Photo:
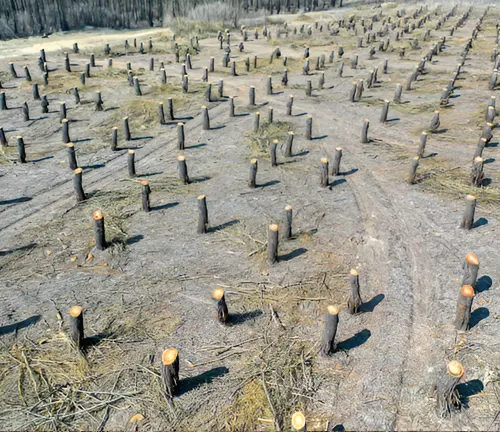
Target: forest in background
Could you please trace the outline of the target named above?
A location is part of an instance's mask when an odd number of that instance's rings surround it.
[[[271,14],[276,13],[320,10],[342,6],[342,0],[42,0],[0,0],[0,39],[9,39],[18,37],[78,29],[87,26],[111,28],[133,28],[161,26],[167,21],[184,17],[205,22],[228,22],[237,25],[239,17]]]

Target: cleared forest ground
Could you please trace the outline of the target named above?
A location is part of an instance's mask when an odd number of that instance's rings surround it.
[[[0,156],[0,418],[4,429],[15,430],[289,430],[291,414],[303,411],[310,430],[498,430],[500,426],[500,381],[498,259],[500,200],[497,127],[483,153],[485,180],[481,188],[470,186],[470,168],[490,97],[499,91],[489,89],[500,9],[489,7],[446,107],[439,101],[460,60],[465,46],[486,9],[477,5],[451,36],[450,31],[470,8],[462,5],[444,21],[454,5],[421,7],[402,5],[376,6],[269,17],[265,39],[262,27],[249,29],[243,52],[238,51],[244,33],[232,28],[230,67],[224,68],[216,28],[175,30],[181,61],[176,62],[172,30],[72,33],[20,43],[0,43],[0,79],[9,109],[0,111],[0,123],[9,142]],[[458,386],[464,409],[445,419],[437,415],[432,386],[440,369],[451,360],[459,360],[467,371]],[[469,331],[456,332],[454,322],[465,256],[472,251],[481,259]],[[181,391],[172,404],[167,401],[160,375],[161,352],[170,346],[179,350]],[[87,200],[76,203],[66,147],[61,141],[60,102],[64,102]],[[330,303],[340,306],[336,351],[325,358],[318,353],[325,311]],[[437,133],[430,133],[414,184],[407,183],[411,157],[416,154],[421,133],[429,129],[434,110],[439,108],[441,124]],[[82,354],[71,343],[68,311],[74,304],[83,307],[86,339]],[[348,314],[349,270],[358,270],[363,302],[359,315]],[[271,267],[266,260],[268,227],[272,222],[280,225],[279,262]],[[328,187],[320,187],[321,157],[333,162],[337,147],[342,147],[340,175],[330,176]],[[476,221],[470,232],[459,228],[467,193],[477,196]],[[219,286],[224,288],[231,321],[225,326],[218,323],[212,291]],[[104,213],[107,249],[96,251],[92,214],[97,209]],[[182,57],[195,36],[199,36],[200,52],[191,49],[188,92],[182,90]],[[444,36],[444,44],[407,91],[405,84],[417,65]],[[210,225],[207,234],[197,234],[198,196],[206,195]],[[172,97],[176,119],[159,124],[157,109]],[[150,181],[152,212],[142,212],[140,180]],[[183,184],[177,174],[178,155],[185,155],[191,183]],[[293,238],[283,238],[286,205],[293,206]],[[350,102],[351,83],[363,79],[366,87],[359,101]],[[31,95],[34,82],[50,102],[48,114]],[[39,48],[45,48],[49,73],[47,86],[38,65]],[[258,159],[257,188],[248,188],[250,159]],[[142,97],[127,83],[127,62],[140,82]],[[18,163],[16,136],[25,138],[27,163]],[[130,179],[127,169],[128,150],[135,150],[137,176]],[[178,151],[177,122],[185,122],[185,150]],[[96,62],[83,87],[79,79],[93,52]],[[269,143],[278,139],[277,167],[270,164]],[[289,131],[295,132],[292,158],[283,154]],[[310,74],[302,73],[304,48],[310,47]],[[359,142],[365,118],[370,121],[368,144]],[[124,141],[123,117],[128,116],[133,140]],[[202,105],[208,106],[211,130],[203,130]],[[392,102],[397,82],[403,85],[402,104]],[[379,121],[384,100],[391,100],[387,122]],[[111,151],[112,127],[118,127],[118,150]],[[202,76],[214,56],[215,70],[204,83]],[[312,115],[312,140],[305,139],[308,114]],[[105,110],[95,111],[96,91],[101,93]],[[378,67],[378,80],[366,89],[373,68]],[[256,88],[256,105],[249,105],[249,86]],[[161,84],[160,62],[164,63],[168,84]],[[31,119],[23,119],[22,104],[27,100]],[[235,117],[229,117],[229,96],[234,97]],[[273,95],[266,95],[267,77],[272,76]],[[260,112],[260,130],[253,131],[255,112]],[[325,65],[316,70],[316,57],[325,55]],[[14,63],[19,78],[9,75],[9,61]],[[71,90],[78,86],[81,102],[76,104]],[[290,95],[294,96],[292,116],[286,114]],[[71,72],[66,72],[64,51],[69,53]],[[23,66],[27,64],[33,80],[26,82]],[[211,103],[206,100],[206,84],[212,84]],[[288,69],[288,85],[280,84],[284,69]],[[312,96],[305,95],[307,80],[312,80]],[[389,48],[379,51],[380,42],[390,38]],[[350,15],[359,30],[347,29]],[[231,61],[236,61],[237,77],[231,74]],[[374,27],[363,34],[361,21]],[[269,59],[278,46],[282,57]],[[104,55],[104,44],[110,43],[111,55]],[[80,53],[72,53],[73,42],[79,43]],[[359,57],[357,68],[350,67],[355,55]],[[387,35],[376,34],[389,23]],[[142,41],[146,53],[137,52]],[[223,96],[217,92],[222,78]]]

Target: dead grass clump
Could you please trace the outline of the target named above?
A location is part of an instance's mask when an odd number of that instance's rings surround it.
[[[470,185],[470,172],[466,169],[462,167],[457,167],[459,168],[439,171],[437,170],[422,170],[421,175],[423,179],[420,183],[424,189],[436,194],[444,198],[461,200],[465,196],[470,194],[476,196],[479,204],[483,207],[488,208],[488,211],[498,213],[500,202],[500,188],[492,186],[478,188]]]
[[[272,412],[267,402],[266,395],[261,382],[254,380],[243,387],[241,392],[232,405],[227,408],[224,416],[229,426],[229,430],[248,431],[255,430],[256,423],[269,423],[268,419],[271,419],[272,425]]]
[[[251,150],[250,157],[260,157],[269,158],[269,143],[273,140],[278,140],[282,142],[286,139],[287,133],[292,130],[292,125],[288,122],[275,122],[271,123],[264,123],[260,128],[259,132],[256,134],[252,132],[247,134],[247,138],[246,140]]]
[[[83,354],[78,352],[63,327],[62,317],[58,313],[59,327],[57,331],[51,329],[46,337],[36,341],[28,339],[0,351],[1,388],[0,397],[3,407],[0,417],[4,426],[18,428],[22,430],[71,429],[96,429],[106,424],[111,410],[120,404],[120,410],[130,408],[146,413],[146,409],[159,410],[165,403],[158,372],[143,365],[144,361],[137,352],[144,352],[148,347],[138,350],[137,338],[143,338],[141,344],[151,345],[155,329],[162,328],[162,333],[156,337],[163,339],[181,323],[174,311],[169,310],[168,315],[158,316],[146,310],[138,313],[128,313],[113,306],[110,317],[114,323],[97,335],[86,338],[86,347]],[[128,322],[122,323],[123,316],[131,316]]]

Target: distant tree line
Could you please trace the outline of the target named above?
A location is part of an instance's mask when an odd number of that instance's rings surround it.
[[[86,26],[113,28],[132,28],[148,26],[161,26],[165,17],[179,18],[185,16],[197,6],[215,1],[213,0],[0,0],[0,39],[7,39],[17,37],[77,29]],[[275,13],[292,12],[302,9],[308,11],[338,6],[342,6],[342,0],[221,0],[227,7],[242,15],[254,11],[264,10],[268,13]]]

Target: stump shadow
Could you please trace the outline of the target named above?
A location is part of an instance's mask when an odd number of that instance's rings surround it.
[[[46,157],[42,157],[37,159],[31,160],[32,163],[41,162],[45,160],[53,159],[55,157],[53,156],[44,156]]]
[[[187,150],[199,148],[207,146],[207,144],[205,143],[199,143],[201,144],[197,144],[185,147],[185,150]],[[212,128],[211,130],[213,130]]]
[[[88,142],[93,140],[93,138],[88,138],[84,139],[81,139],[72,141],[73,143],[77,143]]]
[[[192,183],[201,183],[207,181],[211,179],[211,177],[207,176],[201,176],[199,177],[191,178],[190,181]]]
[[[489,158],[485,160],[484,159],[484,164],[488,164],[493,163],[497,160],[494,158]]]
[[[216,379],[225,375],[230,371],[227,367],[217,367],[192,377],[185,378],[180,381],[180,390],[179,395],[182,395],[204,384],[209,384]]]
[[[87,165],[80,167],[83,169],[97,169],[105,167],[105,164],[95,164],[93,165]]]
[[[346,172],[340,173],[340,174],[344,176],[348,176],[355,173],[359,171],[357,168],[354,168]]]
[[[262,184],[256,186],[260,188],[265,188],[271,186],[281,183],[281,181],[279,180],[273,180],[268,182]]]
[[[345,432],[345,428],[342,424],[338,424],[329,429],[328,432]]]
[[[143,238],[144,240],[144,235],[140,234],[133,236],[126,239],[126,244],[129,245],[134,244],[140,242]]]
[[[303,113],[295,114],[294,117],[299,117],[307,115],[307,112],[301,112]]]
[[[209,227],[208,232],[212,233],[220,231],[237,224],[241,222],[240,221],[239,219],[235,219],[213,227]]]
[[[131,138],[131,141],[143,140],[148,139],[153,139],[153,136],[144,136],[140,137],[135,137]]]
[[[213,131],[223,129],[227,126],[223,125],[220,125],[218,126],[212,127],[208,130]]]
[[[425,156],[424,155],[422,159],[425,159],[434,157],[438,155],[438,153],[434,152],[435,153],[431,153]]]
[[[35,315],[26,319],[13,324],[11,324],[4,326],[0,326],[0,336],[2,336],[11,333],[16,332],[21,329],[28,327],[35,324],[41,319],[41,315]]]
[[[472,228],[478,228],[482,226],[484,226],[488,224],[488,220],[486,218],[482,217],[478,219],[473,223]]]
[[[489,290],[491,287],[493,282],[491,277],[487,275],[483,275],[482,277],[477,280],[475,288],[476,292],[479,293]]]
[[[38,244],[34,243],[30,243],[30,244],[16,248],[0,251],[0,257],[5,256],[6,256],[15,252],[17,252],[29,250],[34,248]]]
[[[480,322],[489,317],[490,313],[488,309],[484,307],[481,307],[477,309],[473,311],[472,311],[469,323],[470,325],[470,329],[471,329],[478,325]]]
[[[230,316],[230,324],[232,325],[236,325],[243,324],[244,322],[252,320],[258,317],[263,315],[263,314],[262,310],[257,309],[255,310],[239,313],[231,313]]]
[[[346,180],[342,178],[340,179],[335,180],[328,185],[330,190],[334,187],[341,184],[346,183]]]
[[[376,306],[384,300],[385,296],[384,294],[377,294],[377,295],[367,302],[361,304],[360,311],[364,313],[369,313],[373,312]]]
[[[31,197],[22,197],[18,198],[7,200],[0,201],[0,205],[6,205],[20,203],[21,203],[33,200],[32,199]]]
[[[459,394],[461,403],[467,408],[469,407],[469,398],[476,395],[480,393],[484,390],[484,386],[481,380],[475,379],[464,383],[458,384],[456,388]]]
[[[323,136],[312,137],[313,142],[315,140],[320,140],[324,139],[328,137],[328,135],[321,135]]]
[[[296,154],[292,154],[292,157],[299,157],[308,155],[310,152],[306,150]]]
[[[296,249],[286,254],[282,255],[279,256],[278,260],[281,261],[289,261],[300,256],[304,254],[308,251],[306,248],[300,248]]]
[[[139,178],[145,177],[149,177],[157,175],[160,175],[164,173],[162,172],[154,172],[150,173],[147,173],[138,175]]]
[[[235,114],[235,117],[243,117],[248,116],[251,114],[249,113],[241,113],[239,114]]]
[[[174,207],[178,206],[179,204],[179,202],[175,202],[171,203],[168,203],[163,205],[157,206],[151,208],[151,211],[155,211],[164,210]]]
[[[365,329],[355,334],[355,335],[348,339],[339,343],[337,346],[337,349],[347,351],[362,345],[371,337],[371,333],[369,329]]]

